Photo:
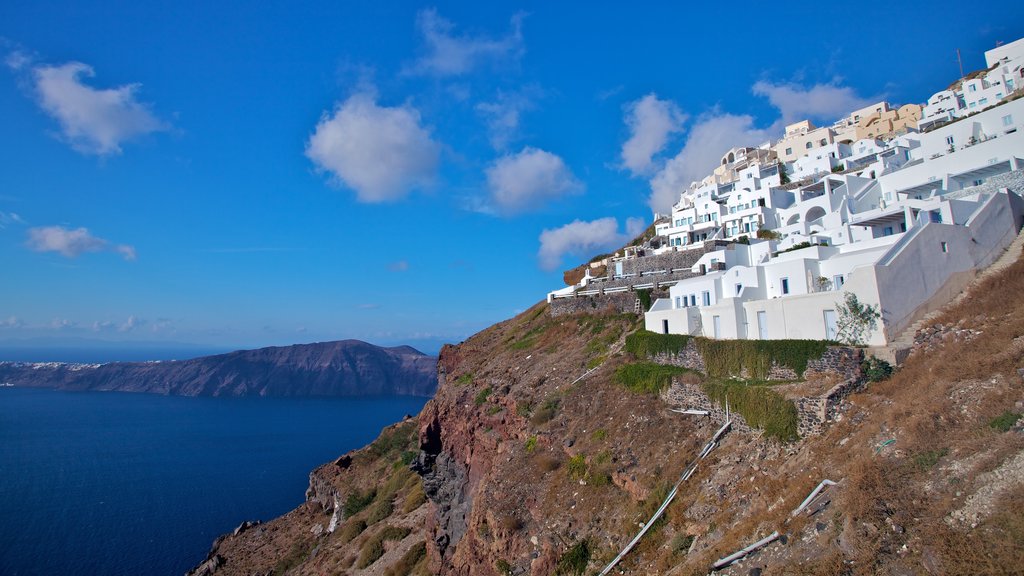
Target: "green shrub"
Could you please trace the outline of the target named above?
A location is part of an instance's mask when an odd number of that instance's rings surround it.
[[[670,549],[674,555],[687,554],[694,540],[694,536],[681,533],[677,533],[670,543]]]
[[[913,462],[916,467],[921,470],[927,470],[935,466],[941,458],[947,455],[949,451],[947,447],[941,449],[925,451],[917,454],[913,457]]]
[[[495,562],[495,568],[499,575],[504,576],[512,576],[512,567],[510,563],[503,559],[500,559]]]
[[[650,310],[652,302],[651,295],[653,290],[649,289],[640,289],[636,291],[636,296],[638,300],[640,300],[643,312]]]
[[[367,528],[367,523],[362,519],[351,519],[344,524],[339,534],[339,537],[342,543],[347,543],[349,542],[361,534]]]
[[[393,512],[393,506],[391,498],[379,500],[370,511],[367,517],[367,523],[372,525],[390,516]]]
[[[662,365],[651,363],[635,363],[621,366],[616,369],[614,376],[616,381],[631,391],[638,393],[658,394],[670,385],[673,376],[686,372],[687,370],[679,367]]]
[[[773,364],[790,368],[800,377],[806,371],[808,361],[822,357],[830,344],[826,341],[810,340],[717,340],[697,337],[696,343],[703,358],[708,376],[717,378],[738,377],[742,375],[751,379],[766,379]]]
[[[383,541],[375,537],[367,540],[363,545],[356,563],[356,567],[360,569],[364,569],[371,565],[383,555],[385,551],[383,545]]]
[[[584,454],[579,454],[569,459],[566,466],[567,474],[571,480],[576,481],[585,478],[587,471],[587,466]]]
[[[488,398],[492,392],[492,387],[488,386],[477,393],[474,399],[474,405],[478,406],[482,405]]]
[[[426,549],[425,542],[420,542],[408,550],[398,562],[391,566],[384,572],[384,576],[407,576],[413,573],[413,570],[422,563],[426,556]]]
[[[607,436],[607,430],[601,428],[597,428],[599,429],[594,430],[591,435],[592,439],[599,442],[604,440]]]
[[[418,482],[409,492],[405,498],[403,505],[402,512],[408,514],[426,502],[426,496],[423,487],[422,482]]]
[[[456,378],[455,383],[461,385],[471,385],[473,382],[473,373],[465,373]]]
[[[383,431],[379,437],[369,446],[368,452],[375,458],[381,458],[393,452],[411,450],[415,450],[418,446],[418,431],[415,420],[395,426],[394,428]]]
[[[708,381],[703,384],[704,391],[712,399],[724,406],[727,398],[731,410],[741,414],[749,425],[763,429],[766,435],[787,442],[797,439],[798,414],[794,403],[766,386],[750,386],[741,382]]]
[[[376,496],[376,489],[372,489],[364,493],[358,490],[352,491],[347,497],[343,509],[345,516],[350,517],[364,509],[372,503]]]
[[[503,407],[499,404],[495,404],[488,408],[487,413],[488,415],[492,416],[502,411]]]
[[[587,540],[583,540],[570,547],[561,557],[556,566],[556,575],[568,575],[581,576],[585,571],[590,561],[591,554],[589,542]]]
[[[893,374],[894,370],[893,366],[884,360],[871,356],[866,359],[861,365],[861,369],[866,378],[871,382],[879,382],[887,379]]]
[[[527,440],[525,444],[525,450],[527,453],[531,453],[536,449],[538,438],[537,440],[537,436],[533,435],[535,436],[530,436]]]
[[[625,343],[625,350],[640,359],[652,357],[660,353],[679,354],[686,346],[691,337],[687,335],[669,334],[661,334],[643,330],[627,335]]]
[[[997,417],[990,420],[989,425],[992,428],[1000,432],[1007,432],[1012,428],[1021,416],[1021,414],[1007,410]]]
[[[531,421],[534,425],[541,425],[553,419],[561,402],[557,397],[548,399],[544,403],[532,416]]]
[[[356,564],[358,569],[364,569],[372,564],[384,554],[384,542],[391,540],[398,541],[403,539],[411,533],[411,529],[392,526],[386,526],[363,544],[359,557]]]

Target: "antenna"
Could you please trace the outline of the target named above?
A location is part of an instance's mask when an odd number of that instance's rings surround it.
[[[963,83],[964,75],[962,61],[962,60],[959,48],[957,48],[956,51],[960,74],[961,80]]]

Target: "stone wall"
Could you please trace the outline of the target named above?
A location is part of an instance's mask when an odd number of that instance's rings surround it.
[[[579,296],[571,298],[555,298],[550,304],[549,311],[550,317],[555,317],[570,314],[589,314],[606,312],[621,313],[634,313],[636,309],[637,293],[632,291],[601,294],[589,296]],[[653,291],[651,296],[652,302],[658,298],[667,297],[667,292],[663,290]]]
[[[798,434],[802,437],[822,433],[827,423],[836,420],[841,413],[843,401],[852,393],[862,390],[866,385],[866,381],[860,377],[855,377],[838,384],[822,395],[814,397],[802,397],[795,400],[798,412]]]
[[[943,195],[946,198],[960,198],[977,193],[993,193],[998,192],[1001,188],[1006,188],[1019,194],[1024,193],[1024,170],[1015,170],[1005,173],[989,177],[983,184],[976,186],[966,187],[960,190]]]
[[[709,412],[708,418],[716,422],[724,423],[726,419],[724,407],[720,406],[706,395],[700,387],[696,385],[678,382],[674,380],[667,390],[662,393],[662,398],[671,405],[679,409],[695,409]],[[733,423],[732,430],[751,433],[752,429],[741,415],[735,412],[731,414]],[[701,418],[701,416],[693,415],[681,417]]]
[[[809,397],[801,397],[794,400],[798,414],[798,434],[802,437],[821,433],[827,423],[835,420],[841,412],[843,401],[851,394],[864,388],[865,384],[860,368],[864,355],[862,349],[832,346],[819,358],[809,360],[802,379],[843,378],[842,382],[820,395]],[[706,396],[698,386],[674,383],[666,394],[666,400],[683,407],[710,411],[714,417],[724,419],[724,410]],[[681,352],[674,354],[661,353],[652,357],[652,361],[661,364],[679,366],[704,373],[707,368],[695,342],[692,338]],[[795,380],[799,377],[791,368],[776,365],[770,370],[769,379]],[[749,431],[749,426],[743,421],[743,425]]]

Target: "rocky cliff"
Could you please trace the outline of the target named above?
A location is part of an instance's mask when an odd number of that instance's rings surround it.
[[[436,387],[435,359],[407,346],[383,348],[355,340],[340,341],[245,350],[181,361],[146,362],[120,362],[104,364],[22,363],[0,362],[0,382],[21,386],[53,387],[68,390],[128,391],[193,396],[282,396],[431,395]]]
[[[984,280],[924,332],[917,350],[893,377],[837,395],[815,435],[793,439],[798,413],[793,400],[815,393],[828,400],[843,382],[809,358],[778,357],[805,381],[739,380],[741,347],[726,347],[737,357],[703,359],[706,372],[650,363],[638,349],[625,347],[626,336],[641,329],[636,316],[600,312],[553,317],[543,304],[442,351],[437,364],[441,385],[418,418],[389,428],[372,444],[313,471],[307,503],[287,516],[221,539],[195,574],[381,574],[536,575],[597,573],[623,549],[670,493],[675,498],[613,572],[617,574],[707,574],[718,560],[765,538],[766,545],[716,572],[722,574],[1017,574],[1024,563],[1024,431],[1018,421],[1024,405],[1024,308],[1007,301],[1004,294],[1024,291],[1024,261]],[[723,405],[726,398],[744,420],[707,449],[706,444],[723,424],[725,410],[709,410],[709,415],[684,415],[672,409]],[[735,375],[722,376],[722,366],[739,366]],[[771,375],[774,360],[758,369]]]

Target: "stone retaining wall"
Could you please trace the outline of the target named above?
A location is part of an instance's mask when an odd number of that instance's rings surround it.
[[[690,384],[673,381],[667,390],[662,393],[662,398],[671,405],[680,409],[694,409],[708,411],[711,419],[716,422],[724,423],[726,418],[725,410],[707,396],[699,386]],[[752,430],[741,414],[733,412],[731,415],[733,423],[733,430],[750,433]],[[702,418],[695,415],[687,417],[696,418]]]
[[[801,397],[794,400],[798,414],[798,434],[802,437],[821,433],[827,423],[836,419],[840,412],[843,401],[851,394],[864,388],[865,382],[860,370],[860,365],[863,360],[863,351],[856,348],[833,346],[827,348],[821,358],[809,360],[803,379],[839,377],[844,380],[819,396]],[[683,407],[710,411],[714,417],[724,419],[724,409],[705,395],[698,386],[674,383],[665,394],[666,400]],[[661,353],[650,358],[655,363],[678,366],[705,373],[706,367],[695,341],[691,339],[680,353],[674,354]],[[769,379],[795,380],[798,376],[794,370],[783,366],[773,366],[769,374]],[[743,425],[749,431],[749,426],[743,421]]]
[[[634,313],[636,309],[637,294],[633,291],[610,293],[588,296],[580,296],[572,298],[555,298],[550,304],[549,311],[550,317],[555,317],[568,314],[599,313],[605,312]],[[652,291],[651,297],[652,302],[658,298],[668,297],[665,290]]]

